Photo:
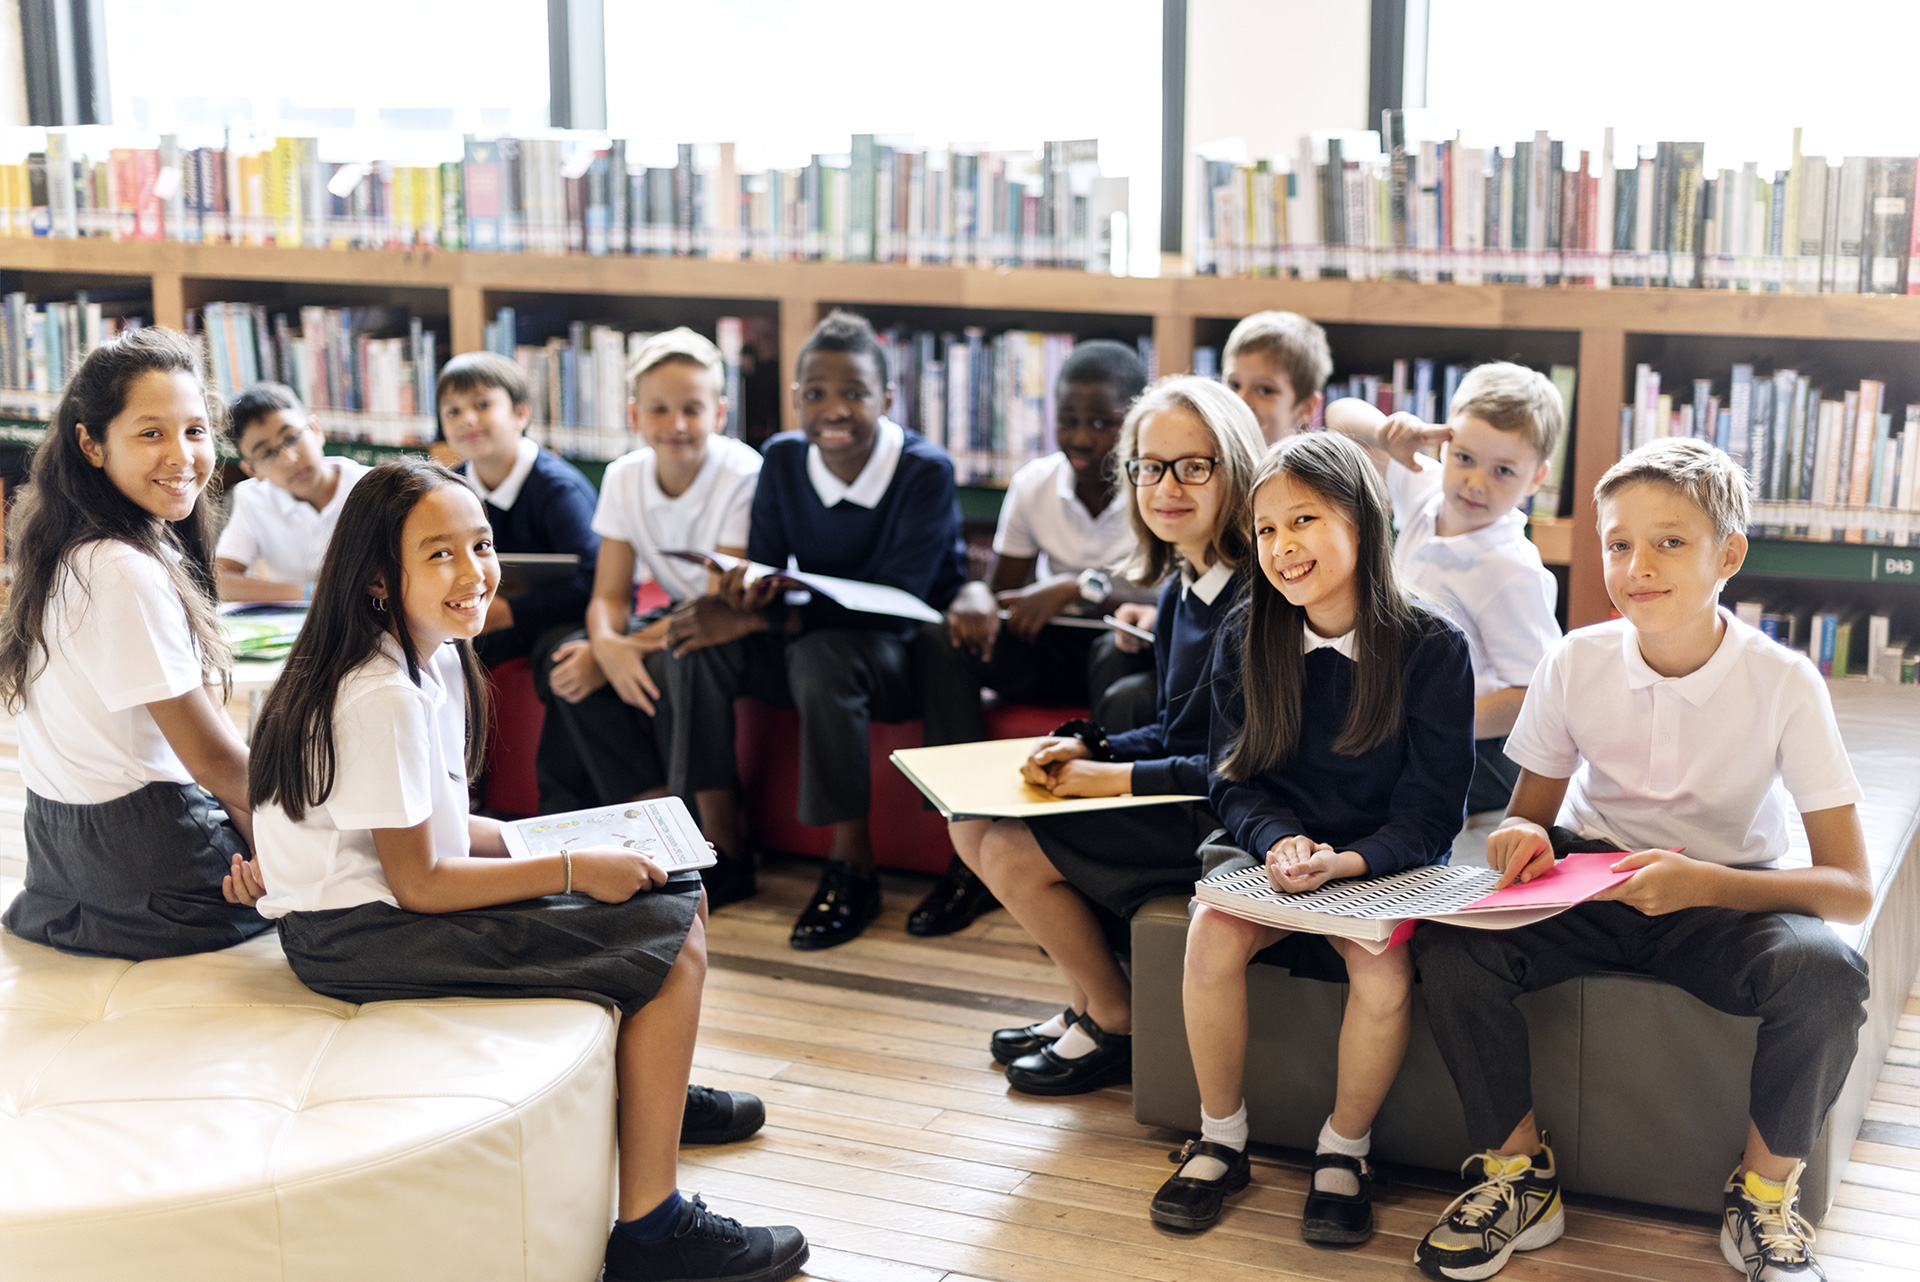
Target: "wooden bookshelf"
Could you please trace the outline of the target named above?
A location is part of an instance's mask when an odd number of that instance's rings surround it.
[[[276,248],[155,242],[2,238],[0,268],[53,280],[148,280],[156,322],[179,327],[195,301],[218,297],[223,282],[277,282],[320,297],[328,286],[443,295],[452,353],[479,349],[493,296],[543,294],[756,301],[778,306],[781,359],[796,350],[827,304],[923,308],[961,312],[1106,314],[1150,318],[1161,371],[1189,368],[1198,326],[1266,308],[1292,309],[1322,322],[1474,331],[1482,341],[1503,330],[1569,331],[1578,334],[1578,386],[1572,466],[1573,516],[1535,531],[1547,560],[1570,564],[1569,621],[1574,627],[1608,617],[1591,502],[1592,485],[1617,456],[1617,412],[1630,393],[1629,336],[1646,334],[1757,339],[1898,341],[1920,345],[1920,299],[1867,295],[1760,295],[1668,289],[1590,289],[1416,284],[1412,282],[1193,277],[1121,278],[1063,270],[914,267],[886,264],[721,261],[666,257],[572,257]],[[1781,552],[1796,564],[1832,553]],[[1865,562],[1864,548],[1843,551]],[[790,404],[783,422],[795,425]]]

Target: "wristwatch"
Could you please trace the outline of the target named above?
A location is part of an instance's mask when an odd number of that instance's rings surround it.
[[[1111,577],[1105,572],[1095,567],[1081,571],[1077,579],[1078,593],[1081,599],[1093,605],[1102,604],[1111,593]]]

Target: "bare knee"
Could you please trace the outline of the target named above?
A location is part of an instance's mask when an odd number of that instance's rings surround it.
[[[704,910],[695,917],[672,968],[670,976],[680,976],[685,981],[703,985],[708,966]]]
[[[980,873],[990,886],[1012,888],[1061,879],[1026,825],[1018,820],[1002,820],[994,823],[987,829],[979,844]]]
[[[1348,966],[1349,978],[1348,1010],[1378,1019],[1401,1018],[1411,1009],[1413,967],[1407,948],[1398,947],[1378,956],[1367,954],[1355,944],[1349,948]]]
[[[1241,918],[1200,906],[1190,922],[1183,971],[1188,982],[1213,983],[1244,975],[1247,965],[1266,943],[1273,931]]]

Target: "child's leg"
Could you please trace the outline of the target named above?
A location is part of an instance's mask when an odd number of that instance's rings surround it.
[[[1202,906],[1196,906],[1190,925],[1183,976],[1183,1000],[1186,1030],[1198,1082],[1203,1113],[1218,1119],[1237,1114],[1243,1105],[1243,1084],[1248,1030],[1246,969],[1256,954],[1285,936],[1285,932]]]
[[[617,1072],[619,1091],[619,1168],[618,1215],[621,1220],[636,1219],[662,1203],[677,1190],[677,1157],[707,964],[704,913],[695,919],[673,967],[653,999],[622,1023],[617,1044]]]
[[[895,720],[913,716],[916,702],[908,641],[891,633],[831,630],[804,634],[786,646],[785,665],[789,689],[801,721],[799,820],[809,825],[833,825],[833,858],[865,870],[872,867],[872,853],[867,824],[871,792],[868,733],[872,719]]]
[[[1351,1141],[1365,1138],[1403,1060],[1410,1034],[1413,967],[1410,950],[1402,945],[1376,955],[1348,940],[1333,940],[1346,962],[1350,986],[1340,1034],[1336,1101],[1331,1120],[1335,1132]]]
[[[954,820],[949,822],[949,835],[957,855],[964,864],[976,874],[981,871],[980,850],[982,840],[993,825],[993,821],[982,819]]]
[[[1027,825],[1014,819],[992,823],[980,840],[977,853],[979,873],[998,899],[1065,973],[1074,989],[1074,1009],[1086,1013],[1104,1032],[1131,1035],[1131,989],[1087,900],[1067,882],[1047,857]]]

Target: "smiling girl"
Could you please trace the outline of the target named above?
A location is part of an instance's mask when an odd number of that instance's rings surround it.
[[[25,887],[6,911],[5,926],[22,938],[77,951],[141,959],[220,949],[258,932],[265,925],[250,906],[260,886],[246,855],[253,823],[246,796],[247,750],[221,706],[229,652],[218,628],[212,597],[210,485],[215,463],[214,425],[193,350],[180,334],[143,328],[94,350],[69,382],[13,515],[9,546],[13,585],[0,624],[0,701],[18,716],[21,773],[27,788]]]

